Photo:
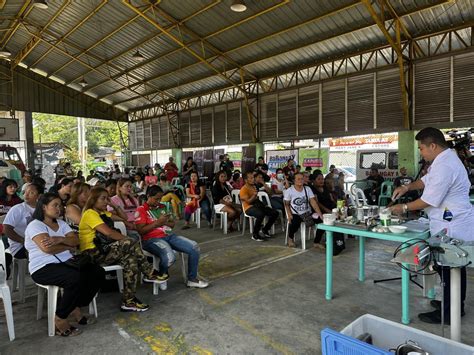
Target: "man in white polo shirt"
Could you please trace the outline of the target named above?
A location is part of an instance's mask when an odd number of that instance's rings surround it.
[[[473,241],[474,237],[474,209],[469,200],[470,183],[466,169],[454,150],[450,149],[441,131],[435,128],[428,127],[420,131],[416,136],[420,153],[425,160],[431,163],[427,174],[420,179],[409,184],[396,188],[393,194],[392,200],[399,198],[409,191],[423,189],[423,195],[418,199],[409,203],[392,206],[392,213],[403,213],[408,211],[424,209],[429,218],[430,224],[430,231],[433,235],[446,228],[448,236],[459,239]],[[438,267],[438,272],[444,280],[444,318],[446,323],[450,323],[450,276],[449,267]],[[419,314],[420,320],[428,323],[437,324],[441,323],[441,302],[432,300],[431,304],[435,309],[435,311]],[[466,293],[466,268],[461,268],[461,315],[465,315],[464,304]]]

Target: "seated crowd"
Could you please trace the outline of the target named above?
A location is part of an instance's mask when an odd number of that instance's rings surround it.
[[[236,231],[242,217],[251,220],[252,240],[261,242],[273,237],[272,230],[279,216],[285,217],[288,224],[288,247],[296,247],[295,235],[303,221],[307,227],[321,223],[323,213],[330,213],[338,199],[346,199],[344,188],[344,176],[331,173],[324,177],[320,171],[303,171],[290,158],[285,166],[270,177],[268,167],[261,156],[254,170],[243,173],[235,169],[228,156],[222,156],[218,171],[208,186],[200,180],[196,164],[192,158],[187,159],[180,176],[172,157],[163,168],[158,164],[133,171],[126,169],[122,173],[118,167],[108,174],[91,171],[86,179],[80,174],[73,176],[70,166],[57,170],[57,183],[46,194],[44,180],[26,171],[21,191],[16,181],[4,178],[0,187],[0,215],[3,219],[4,242],[7,249],[7,274],[9,275],[12,258],[28,259],[32,279],[38,284],[59,286],[64,290],[55,314],[56,334],[73,337],[81,331],[69,323],[72,318],[80,325],[90,324],[93,320],[82,315],[80,308],[89,304],[104,284],[105,266],[118,265],[123,268],[123,283],[121,311],[145,311],[150,307],[136,298],[136,286],[141,277],[144,282],[163,284],[169,279],[169,270],[176,260],[176,252],[188,255],[187,287],[206,288],[209,282],[198,278],[200,251],[198,243],[175,232],[176,221],[184,217],[184,229],[190,229],[192,217],[202,213],[211,227],[213,214],[226,214],[228,232]],[[344,237],[335,235],[334,253],[338,255],[344,248]],[[322,241],[323,231],[316,230],[315,247],[324,248]],[[156,270],[143,253],[159,258],[159,265]],[[183,186],[176,183],[175,179],[181,179]]]

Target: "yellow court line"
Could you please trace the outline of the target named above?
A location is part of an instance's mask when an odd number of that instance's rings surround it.
[[[270,346],[277,351],[283,354],[295,354],[284,345],[274,340],[270,337],[264,334],[258,330],[249,323],[236,316],[231,316],[232,320],[239,326],[250,333],[258,338]]]

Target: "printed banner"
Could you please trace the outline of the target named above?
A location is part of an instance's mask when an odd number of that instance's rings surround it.
[[[241,168],[242,152],[227,152],[227,153],[229,156],[229,158],[232,162],[234,166],[234,169],[240,170]]]
[[[256,161],[256,149],[255,145],[250,145],[252,146],[242,147],[242,172],[244,173],[248,171],[252,171],[255,169]]]
[[[328,173],[329,149],[325,148],[321,149],[299,149],[299,162],[302,167],[302,170],[307,167],[311,167],[313,170],[317,169],[321,170],[324,174]]]
[[[269,168],[269,172],[274,174],[276,171],[276,169],[286,166],[288,159],[294,159],[296,166],[298,163],[298,152],[297,148],[292,150],[282,150],[266,151],[266,162]]]

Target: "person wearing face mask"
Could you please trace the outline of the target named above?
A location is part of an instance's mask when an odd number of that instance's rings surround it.
[[[428,127],[421,130],[415,137],[418,142],[419,151],[424,160],[431,163],[426,174],[420,179],[408,184],[396,188],[392,196],[394,202],[409,192],[417,190],[423,190],[421,197],[411,202],[398,204],[391,207],[392,213],[400,214],[423,209],[428,216],[430,225],[430,232],[432,236],[444,229],[449,237],[469,241],[474,241],[474,207],[470,204],[469,193],[471,185],[466,169],[454,150],[450,149],[442,132],[435,128]],[[443,310],[445,323],[450,324],[450,268],[446,266],[435,265],[438,272],[444,282],[444,309],[442,309],[441,302],[432,300],[430,304],[436,310],[418,315],[421,321],[434,324],[440,324]],[[461,317],[465,314],[464,306],[466,295],[467,276],[465,266],[461,270]]]
[[[277,168],[275,176],[271,179],[271,187],[273,191],[273,196],[275,196],[283,198],[283,193],[285,189],[289,188],[289,184],[281,168]]]
[[[32,216],[35,209],[38,198],[43,192],[42,187],[32,182],[25,191],[24,198],[24,202],[13,206],[8,212],[3,223],[4,229],[4,234],[9,238],[10,250],[13,256],[18,259],[27,259],[28,257],[27,252],[24,246],[25,236],[25,231],[28,224],[32,219]]]

